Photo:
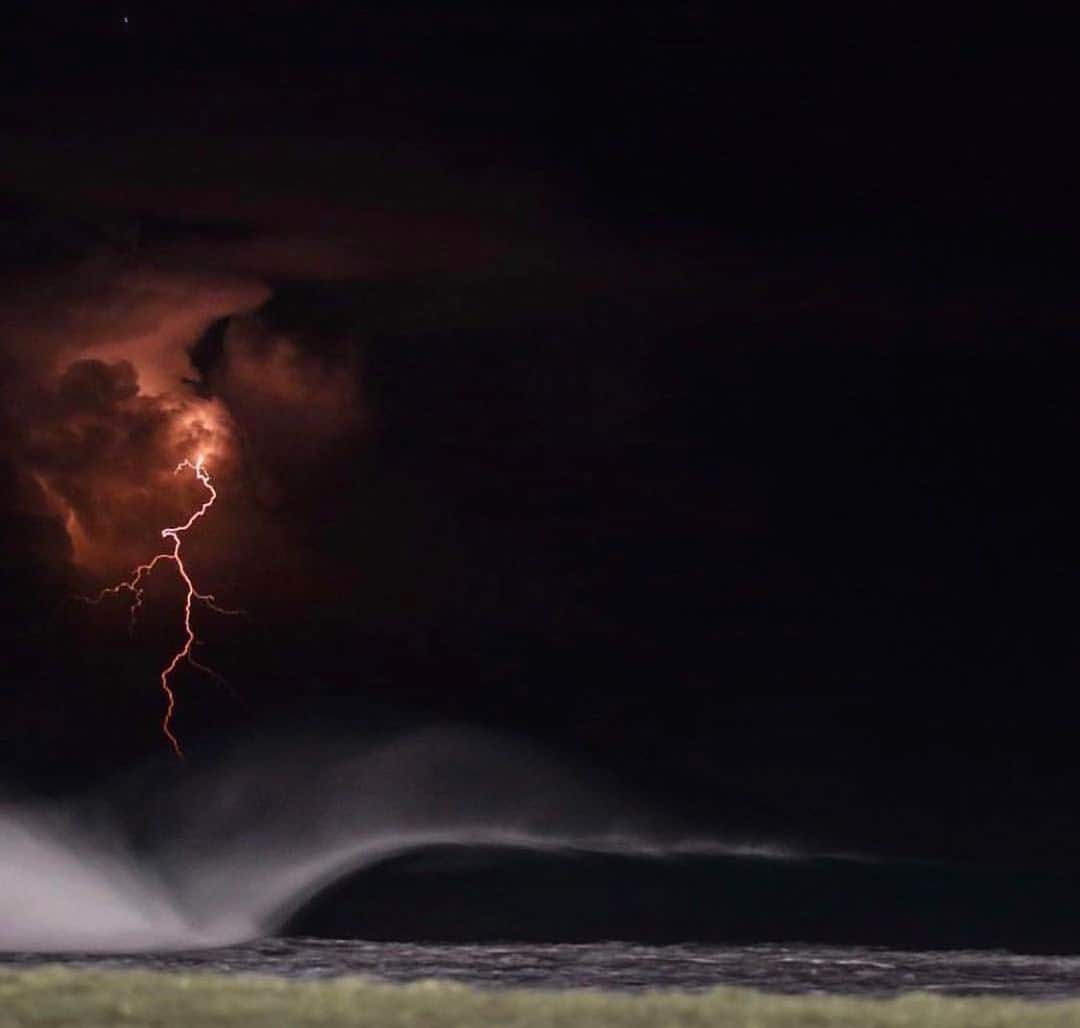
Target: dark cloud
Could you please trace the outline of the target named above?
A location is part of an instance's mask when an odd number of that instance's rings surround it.
[[[21,580],[37,575],[54,585],[65,580],[73,555],[73,547],[62,517],[54,512],[39,482],[25,467],[8,458],[4,458],[0,470],[3,486],[0,496],[0,547],[5,555],[8,573]]]
[[[134,398],[139,391],[135,369],[129,362],[123,361],[110,365],[98,360],[76,360],[67,366],[59,378],[57,389],[57,410],[62,414],[90,414],[105,415],[119,403]]]
[[[356,339],[323,340],[319,352],[303,346],[303,338],[278,330],[256,315],[233,319],[227,329],[221,361],[209,372],[208,383],[214,395],[222,400],[241,429],[243,442],[258,467],[266,471],[277,468],[279,475],[299,473],[306,479],[314,466],[331,461],[336,449],[361,433],[372,420],[363,390],[360,348]]]

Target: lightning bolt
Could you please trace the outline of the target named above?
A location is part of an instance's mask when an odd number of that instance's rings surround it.
[[[183,624],[185,634],[183,643],[159,673],[160,685],[167,703],[160,727],[176,756],[182,759],[183,751],[172,725],[177,700],[170,679],[181,663],[185,662],[219,681],[224,681],[217,672],[195,659],[192,652],[198,640],[192,622],[193,605],[197,601],[220,614],[236,615],[244,612],[224,608],[218,605],[213,594],[199,592],[184,563],[181,550],[183,535],[208,512],[215,502],[218,494],[204,465],[204,458],[201,454],[195,461],[183,460],[174,468],[174,475],[189,469],[208,494],[207,498],[181,525],[161,529],[161,537],[171,543],[171,547],[134,568],[130,578],[102,589],[95,597],[78,597],[85,602],[96,605],[109,596],[127,592],[132,598],[129,614],[129,630],[133,632],[142,606],[147,576],[162,562],[172,562],[185,588]]]

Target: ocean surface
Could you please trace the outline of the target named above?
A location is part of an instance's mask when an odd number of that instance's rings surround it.
[[[171,775],[138,776],[103,794],[64,805],[0,804],[0,967],[44,964],[313,978],[356,974],[394,983],[436,978],[487,988],[703,989],[736,985],[780,992],[891,995],[917,990],[1055,999],[1080,996],[1080,955],[1080,940],[1080,880],[1068,869],[997,865],[990,855],[976,864],[940,863],[814,850],[783,841],[702,836],[585,783],[523,746],[462,729],[414,733],[369,747],[269,749]]]
[[[718,986],[739,986],[784,993],[887,996],[919,990],[954,995],[998,995],[1047,1000],[1080,997],[1080,956],[1031,956],[989,951],[909,952],[876,948],[799,945],[644,945],[615,942],[584,944],[424,944],[279,937],[218,949],[131,955],[0,953],[0,967],[26,967],[58,963],[73,967],[164,970],[191,973],[204,972],[308,978],[360,975],[397,984],[436,977],[486,988],[526,987],[552,989],[585,988],[625,991],[656,989],[702,990]]]

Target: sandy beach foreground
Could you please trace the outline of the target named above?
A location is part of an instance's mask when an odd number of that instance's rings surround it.
[[[453,1028],[491,1025],[508,1026],[689,1026],[720,1025],[734,1028],[792,1028],[827,1025],[889,1028],[918,1025],[927,1028],[1080,1026],[1080,1001],[1041,1003],[1014,1000],[962,999],[916,994],[892,1000],[774,996],[747,990],[725,988],[695,995],[663,991],[630,996],[593,991],[488,991],[434,981],[402,986],[376,984],[355,977],[304,983],[272,978],[132,972],[93,972],[50,967],[24,972],[0,972],[0,1028],[20,1028],[43,1024],[101,1028],[120,1026],[235,1028],[258,1025]]]

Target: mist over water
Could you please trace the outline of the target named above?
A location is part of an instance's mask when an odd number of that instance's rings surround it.
[[[160,767],[148,768],[107,791],[61,807],[47,809],[10,803],[0,807],[0,950],[128,952],[228,945],[271,933],[306,900],[342,876],[416,848],[440,844],[495,845],[639,855],[691,853],[792,857],[783,848],[733,844],[695,837],[607,788],[599,788],[526,746],[459,728],[414,733],[380,744],[293,744],[237,754],[161,776]]]
[[[114,949],[197,944],[197,933],[177,908],[161,885],[124,852],[114,848],[100,836],[88,836],[72,825],[59,826],[48,816],[8,811],[0,814],[0,949],[44,951]]]

